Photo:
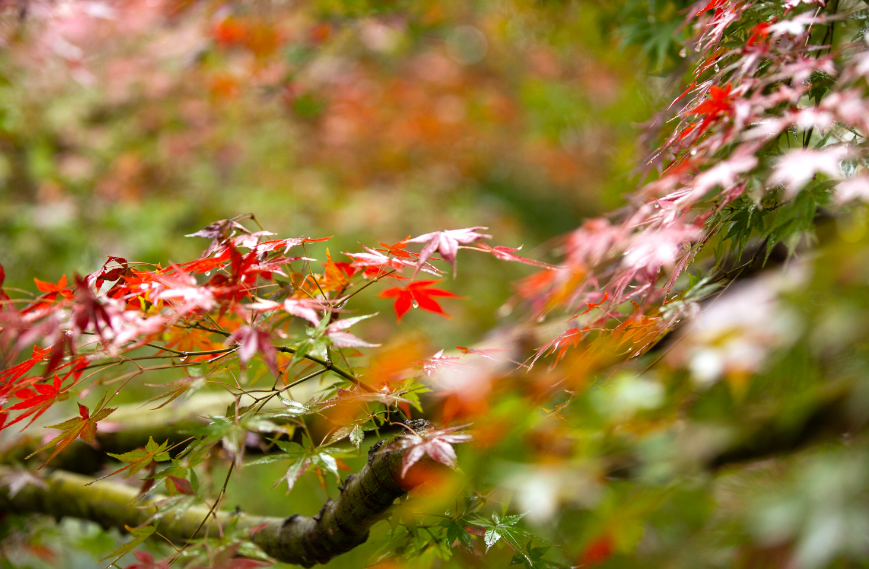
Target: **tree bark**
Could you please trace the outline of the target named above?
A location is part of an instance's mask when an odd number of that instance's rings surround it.
[[[400,476],[403,451],[379,450],[379,443],[369,453],[368,463],[357,473],[348,476],[337,499],[327,501],[319,513],[312,517],[293,515],[286,518],[262,517],[248,514],[222,511],[202,522],[209,515],[206,507],[191,508],[178,517],[166,516],[158,521],[157,532],[175,542],[183,543],[192,538],[218,535],[215,516],[223,526],[236,516],[238,529],[251,529],[262,526],[252,537],[252,541],[277,560],[309,567],[325,562],[366,542],[371,525],[385,517],[390,506],[409,489]],[[125,530],[125,526],[134,527],[144,525],[158,509],[152,504],[163,497],[157,496],[143,503],[132,503],[138,495],[135,488],[114,482],[101,481],[88,486],[89,478],[57,470],[45,476],[46,487],[28,484],[12,497],[7,487],[0,488],[0,510],[16,513],[42,513],[58,518],[69,516],[94,521],[105,527]],[[11,473],[8,468],[0,468],[0,478]]]

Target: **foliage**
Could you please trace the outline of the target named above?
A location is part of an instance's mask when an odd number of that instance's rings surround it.
[[[370,442],[396,435],[383,449],[404,451],[399,478],[414,490],[374,532],[365,556],[383,566],[630,566],[825,567],[862,565],[866,555],[865,528],[869,526],[866,459],[867,282],[866,209],[869,191],[864,139],[869,115],[866,10],[859,2],[706,0],[690,4],[650,2],[650,19],[635,18],[641,2],[623,4],[623,42],[640,44],[660,70],[691,53],[688,86],[656,120],[662,137],[646,164],[644,184],[610,216],[589,219],[559,242],[559,265],[517,256],[515,248],[489,245],[485,227],[436,231],[345,254],[348,262],[315,252],[319,238],[275,238],[250,215],[215,222],[190,236],[211,240],[200,258],[181,263],[150,264],[114,257],[83,278],[36,283],[40,295],[4,291],[0,342],[7,367],[0,373],[3,429],[62,407],[64,399],[106,392],[99,403],[54,427],[62,430],[43,466],[78,436],[92,444],[113,409],[105,406],[143,374],[171,370],[167,406],[196,391],[223,390],[231,395],[223,413],[210,414],[171,457],[169,442],[111,455],[145,475],[144,493],[154,494],[161,479],[168,494],[154,518],[112,555],[130,552],[165,520],[215,496],[201,480],[222,465],[228,471],[218,501],[247,465],[290,462],[276,483],[294,491],[312,477],[326,493]],[[417,316],[412,306],[446,317],[447,311],[432,297],[455,298],[448,283],[420,275],[459,274],[457,256],[471,254],[533,266],[538,271],[517,283],[510,324],[488,342],[426,357],[417,346],[375,338],[380,316],[355,309],[364,297],[394,299],[396,321]],[[217,538],[192,540],[167,556],[195,568],[203,563],[202,544],[213,566],[261,566],[265,562],[242,533],[229,529]],[[276,51],[277,38],[257,20],[221,18],[213,31],[217,47],[246,50],[260,63]],[[324,121],[341,113],[308,93],[293,96],[294,112]],[[457,60],[476,57],[482,44],[471,28],[455,28],[450,45]],[[335,156],[370,156],[346,140]],[[169,564],[137,550],[137,566]],[[684,50],[674,50],[673,32],[683,34]],[[34,475],[5,485],[39,484]]]

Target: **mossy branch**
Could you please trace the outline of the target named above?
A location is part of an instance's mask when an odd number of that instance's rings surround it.
[[[277,560],[309,567],[319,563],[325,563],[365,542],[371,526],[386,515],[391,505],[409,489],[400,476],[403,450],[377,452],[377,444],[369,454],[369,461],[359,472],[347,478],[337,499],[327,501],[318,515],[311,517],[293,515],[286,518],[264,517],[236,512],[216,512],[221,525],[229,522],[231,516],[237,516],[238,529],[251,529],[262,526],[252,537],[252,541]],[[57,470],[45,476],[46,487],[28,484],[12,497],[7,487],[0,488],[0,510],[17,513],[41,513],[57,518],[72,517],[93,521],[107,528],[123,529],[143,525],[157,510],[153,503],[162,498],[158,496],[144,502],[133,503],[137,495],[136,488],[109,481],[100,481],[87,486],[89,478]],[[203,524],[209,513],[208,507],[189,508],[179,517],[167,516],[159,520],[157,532],[174,542],[183,543],[192,538],[219,535],[213,515]],[[0,468],[0,478],[12,473],[8,468]]]

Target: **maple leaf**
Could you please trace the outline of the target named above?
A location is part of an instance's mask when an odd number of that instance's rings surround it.
[[[798,36],[803,34],[807,29],[812,27],[818,19],[810,11],[789,19],[784,19],[769,26],[769,30],[775,38],[785,35],[789,35]]]
[[[127,470],[126,479],[134,474],[156,462],[163,462],[171,459],[168,453],[168,440],[159,446],[150,436],[149,440],[144,449],[139,449],[121,454],[105,453],[121,462],[128,463],[128,465],[86,484],[87,486],[96,482],[120,473]]]
[[[377,249],[377,251],[382,251],[391,256],[407,259],[412,259],[418,257],[416,253],[409,252],[405,250],[410,238],[409,234],[405,239],[390,245],[382,242],[378,242],[384,249]]]
[[[403,479],[411,466],[427,455],[432,459],[451,468],[455,468],[457,461],[455,451],[451,445],[472,440],[471,434],[455,432],[468,426],[464,425],[437,430],[431,430],[417,434],[404,435],[395,442],[397,448],[406,450],[402,458],[402,466],[401,475]]]
[[[443,350],[441,350],[429,359],[421,362],[423,370],[427,377],[431,377],[439,368],[443,367],[449,369],[454,369],[460,367],[467,367],[466,364],[457,363],[461,356],[447,356],[443,355]]]
[[[736,184],[738,176],[755,168],[758,162],[757,158],[752,154],[737,151],[732,157],[719,163],[713,167],[698,175],[693,182],[694,190],[681,199],[685,201],[693,201],[702,197],[712,188],[720,185],[725,191]]]
[[[709,90],[709,98],[686,113],[689,115],[703,115],[704,118],[699,128],[699,132],[703,132],[708,125],[722,116],[732,113],[733,107],[732,85],[728,84],[722,88],[715,86],[711,86]]]
[[[727,1],[725,0],[711,0],[708,4],[703,7],[699,12],[701,13],[709,10],[716,9],[722,5]]]
[[[31,424],[55,403],[67,399],[71,388],[77,383],[85,364],[84,360],[80,359],[75,361],[72,369],[61,379],[56,373],[54,379],[50,384],[46,383],[36,384],[32,387],[25,387],[15,392],[15,396],[22,401],[3,411],[14,411],[28,409],[13,421],[5,425],[5,428],[17,423],[28,417],[33,416],[27,426]],[[74,380],[64,388],[62,384],[70,377]]]
[[[674,222],[659,229],[648,229],[635,234],[632,239],[630,247],[626,250],[623,262],[623,266],[646,270],[650,274],[654,274],[663,267],[672,267],[678,254],[682,249],[682,244],[696,241],[702,236],[703,230],[699,227],[682,223]]]
[[[11,499],[22,489],[28,485],[33,485],[48,490],[49,487],[45,480],[34,474],[25,468],[21,467],[6,468],[0,479],[0,486],[7,486],[9,499]]]
[[[838,177],[841,173],[840,163],[850,155],[849,149],[845,146],[826,147],[820,150],[804,149],[794,150],[787,153],[776,163],[775,170],[768,180],[771,185],[783,184],[785,188],[785,198],[789,199],[796,195],[803,187],[811,179],[818,173],[823,173],[832,177]]]
[[[270,339],[271,335],[268,331],[259,329],[253,326],[241,326],[230,335],[224,343],[228,345],[235,343],[239,344],[238,354],[240,361],[243,367],[257,352],[261,352],[268,367],[277,379],[280,375],[277,366],[277,351]]]
[[[521,246],[517,248],[511,248],[503,246],[498,246],[492,247],[482,242],[479,247],[485,251],[490,251],[494,257],[500,260],[518,262],[542,268],[553,270],[559,268],[550,264],[516,255],[514,253],[521,250]]]
[[[283,304],[283,309],[290,314],[307,320],[312,324],[316,326],[320,321],[320,316],[318,312],[324,310],[324,307],[318,302],[312,299],[286,299]]]
[[[267,231],[260,231],[241,235],[233,238],[232,242],[235,247],[243,247],[249,249],[256,249],[259,243],[259,238],[272,236],[277,234]]]
[[[166,288],[158,292],[151,297],[154,302],[164,300],[172,302],[177,300],[182,304],[175,308],[175,313],[179,316],[185,315],[192,311],[199,310],[206,312],[212,311],[216,305],[216,300],[212,291],[207,287],[198,285],[196,279],[182,268],[178,266],[176,271],[170,275],[155,276],[155,280]]]
[[[869,201],[869,176],[865,175],[859,175],[848,179],[839,184],[835,189],[834,198],[837,203],[842,204],[846,203],[850,201],[859,200],[865,202]]]
[[[479,239],[491,239],[491,235],[477,233],[477,230],[485,230],[487,227],[473,227],[457,230],[447,230],[425,234],[406,241],[410,243],[427,243],[420,253],[417,263],[418,272],[435,251],[439,252],[442,258],[451,264],[454,278],[456,273],[456,255],[460,245],[473,243]]]
[[[611,225],[609,221],[603,218],[594,218],[583,223],[581,227],[571,233],[568,238],[567,249],[567,260],[570,265],[582,267],[596,265],[604,259],[616,245],[625,239],[626,231],[621,227]],[[548,277],[553,273],[542,273]]]
[[[191,234],[187,234],[186,237],[201,237],[213,240],[200,258],[208,257],[213,253],[219,249],[232,237],[239,231],[246,233],[250,233],[246,228],[233,219],[227,220],[219,220],[212,223],[203,229]]]
[[[473,517],[468,520],[475,525],[464,528],[470,533],[483,536],[487,551],[500,540],[504,540],[520,555],[530,562],[530,557],[526,554],[519,540],[520,537],[530,537],[530,534],[516,526],[525,514],[512,515],[502,517],[493,512],[491,520],[480,517]]]
[[[556,362],[562,359],[568,348],[577,346],[585,336],[587,328],[580,329],[574,326],[558,335],[547,343],[537,349],[535,356],[527,367],[530,369],[540,357],[557,352]]]
[[[405,267],[414,266],[417,264],[392,256],[386,255],[376,250],[363,245],[367,253],[345,253],[343,254],[353,259],[352,267],[357,268],[374,268],[399,270]],[[437,269],[429,264],[423,264],[419,269],[432,274],[438,274]]]
[[[102,399],[95,409],[95,413],[91,416],[89,408],[79,403],[79,416],[59,424],[45,427],[62,430],[61,434],[56,437],[39,449],[26,457],[27,459],[51,446],[57,445],[46,461],[37,470],[42,468],[75,440],[79,438],[92,445],[94,444],[97,427],[97,423],[115,411],[115,408],[104,408]]]
[[[79,334],[86,332],[89,326],[93,327],[93,332],[102,340],[107,332],[111,334],[113,330],[113,321],[120,311],[117,302],[110,299],[100,299],[90,289],[81,277],[76,275],[75,303],[72,312],[73,330]]]
[[[56,297],[59,294],[69,299],[73,298],[71,292],[67,289],[68,283],[66,275],[64,274],[59,281],[55,284],[44,282],[34,278],[34,281],[38,290],[47,294],[48,295],[53,295],[52,298]]]
[[[133,551],[133,555],[137,558],[138,562],[127,566],[123,569],[169,569],[170,567],[168,559],[159,560],[155,562],[152,554],[144,551]]]
[[[431,287],[441,281],[428,280],[412,282],[406,287],[392,287],[381,292],[378,296],[382,298],[395,298],[394,305],[398,322],[411,307],[418,307],[448,317],[439,304],[433,297],[462,298],[454,293]]]
[[[320,323],[321,318],[319,312],[325,310],[324,306],[316,300],[304,298],[302,299],[288,299],[281,303],[269,300],[259,300],[256,302],[245,305],[245,308],[258,311],[268,311],[282,309],[291,315],[305,319],[316,326]]]
[[[22,313],[28,313],[40,311],[51,306],[51,303],[59,297],[68,300],[73,300],[73,292],[67,288],[67,278],[65,273],[56,284],[44,282],[34,278],[34,281],[38,290],[44,293],[34,304],[24,310]]]
[[[295,483],[307,470],[312,465],[319,471],[331,472],[340,482],[339,466],[338,461],[331,455],[342,451],[334,448],[322,448],[311,450],[306,449],[300,444],[290,441],[273,440],[274,443],[285,453],[266,456],[247,463],[246,466],[275,463],[274,462],[289,460],[291,463],[284,475],[278,480],[272,488],[279,486],[283,482],[287,483],[287,493],[292,489]]]
[[[372,314],[352,318],[339,320],[327,326],[324,332],[324,336],[330,339],[332,345],[340,348],[359,347],[376,347],[381,344],[372,344],[364,341],[352,334],[346,331],[346,329],[358,322],[376,315]]]
[[[255,250],[259,253],[269,252],[276,249],[283,248],[284,255],[293,247],[307,243],[322,242],[331,239],[331,237],[327,237],[323,238],[290,238],[272,241],[267,241],[259,244]]]
[[[156,529],[156,526],[148,526],[133,528],[125,525],[125,527],[134,539],[123,545],[119,548],[100,560],[101,562],[114,557],[116,562],[121,557],[129,553],[154,533]],[[109,565],[114,565],[114,561],[113,563]]]
[[[220,549],[215,553],[210,553],[207,565],[197,565],[191,569],[251,569],[270,566],[274,563],[243,557],[238,557],[237,554],[241,546],[241,543],[232,543]]]
[[[195,495],[196,493],[191,484],[187,479],[169,475],[167,475],[166,480],[167,488],[172,487],[178,493],[186,495]]]
[[[0,397],[7,393],[15,387],[15,383],[28,372],[38,363],[42,361],[49,352],[49,349],[44,349],[34,346],[31,357],[20,363],[0,371]]]
[[[92,282],[97,291],[106,283],[114,283],[120,281],[125,274],[133,274],[129,269],[129,263],[125,258],[113,256],[108,256],[107,260],[98,272],[88,274],[88,280],[89,284]],[[109,268],[110,263],[115,263],[119,266]]]
[[[524,367],[528,367],[521,363],[508,358],[496,358],[489,354],[505,352],[510,352],[511,350],[504,348],[496,348],[478,349],[459,346],[455,347],[464,354],[473,354],[496,362],[505,361],[516,364],[517,366]]]
[[[333,261],[328,247],[326,253],[327,262],[325,264],[324,276],[326,281],[320,284],[320,288],[325,291],[332,290],[342,290],[349,285],[350,279],[355,272],[352,265],[342,263],[340,266]]]

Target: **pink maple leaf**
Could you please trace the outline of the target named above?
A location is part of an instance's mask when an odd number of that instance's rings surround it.
[[[856,200],[865,202],[869,201],[869,176],[865,175],[858,175],[841,182],[835,189],[834,194],[834,198],[837,203],[841,204]]]
[[[433,356],[429,359],[416,363],[422,363],[423,370],[427,377],[431,377],[439,368],[443,367],[449,369],[453,369],[459,367],[466,367],[465,364],[457,363],[461,356],[445,356],[442,349]]]
[[[487,227],[473,227],[457,230],[448,230],[426,234],[407,240],[413,243],[427,243],[420,253],[417,265],[417,272],[422,269],[426,262],[435,251],[439,252],[443,259],[450,263],[453,269],[453,277],[456,273],[456,255],[460,245],[473,243],[479,239],[491,239],[490,235],[478,233],[477,230],[485,230]]]
[[[256,302],[245,305],[244,307],[251,310],[264,312],[274,310],[282,309],[291,315],[305,319],[315,325],[319,324],[320,320],[320,316],[317,310],[324,310],[323,305],[313,299],[286,299],[283,304],[269,300],[259,300]]]
[[[381,344],[375,344],[369,343],[346,331],[352,325],[360,321],[374,316],[374,314],[339,320],[329,325],[325,330],[324,335],[331,340],[333,346],[341,348],[344,347],[350,348],[363,347],[377,347]]]
[[[300,238],[290,238],[279,240],[269,241],[263,242],[256,246],[256,250],[258,254],[266,253],[267,252],[278,249],[283,248],[283,253],[285,254],[293,247],[307,243],[321,242],[331,239],[331,237],[321,238]]]
[[[781,184],[785,186],[784,199],[792,199],[818,172],[834,177],[841,175],[840,162],[849,156],[849,149],[844,146],[836,146],[815,150],[811,149],[790,151],[776,162],[775,170],[768,180],[771,185]]]
[[[457,461],[456,453],[451,445],[472,440],[471,434],[454,432],[466,427],[466,425],[443,429],[427,431],[423,433],[406,435],[397,440],[398,449],[407,449],[402,458],[402,468],[401,475],[403,479],[411,466],[427,455],[432,459],[451,468],[455,468]]]
[[[199,310],[206,312],[213,310],[216,304],[216,300],[210,287],[198,285],[195,278],[179,267],[175,267],[175,272],[164,275],[155,275],[156,282],[150,286],[158,291],[153,295],[153,299],[181,303],[176,308],[176,314],[182,316],[192,311]]]
[[[568,237],[567,250],[567,260],[570,265],[576,267],[594,266],[601,262],[613,249],[618,247],[626,237],[627,232],[623,227],[611,225],[609,221],[603,218],[595,218],[586,221]]]
[[[243,367],[257,352],[261,352],[268,367],[275,377],[279,377],[279,373],[276,360],[277,352],[270,339],[271,335],[268,331],[262,330],[252,326],[241,326],[230,335],[224,343],[229,344],[235,343],[239,344],[238,353],[240,361]]]
[[[659,229],[646,229],[635,234],[632,239],[630,247],[626,250],[623,262],[623,266],[646,270],[649,274],[653,274],[663,267],[672,267],[684,243],[689,243],[699,239],[703,232],[701,228],[692,225],[676,222]]]
[[[711,168],[698,175],[693,182],[694,190],[684,197],[684,201],[692,202],[703,197],[708,191],[717,186],[721,186],[725,191],[736,185],[740,175],[753,169],[757,166],[758,160],[754,155],[746,151],[737,151],[732,157],[719,163]]]
[[[155,561],[151,553],[141,551],[134,551],[133,553],[139,562],[128,566],[124,569],[169,569],[169,564],[168,560],[163,560]]]
[[[379,267],[381,268],[399,270],[405,267],[412,266],[416,264],[393,256],[387,255],[363,245],[368,253],[343,253],[353,260],[352,267],[357,268]],[[421,269],[436,275],[434,267],[429,266],[430,267]]]

